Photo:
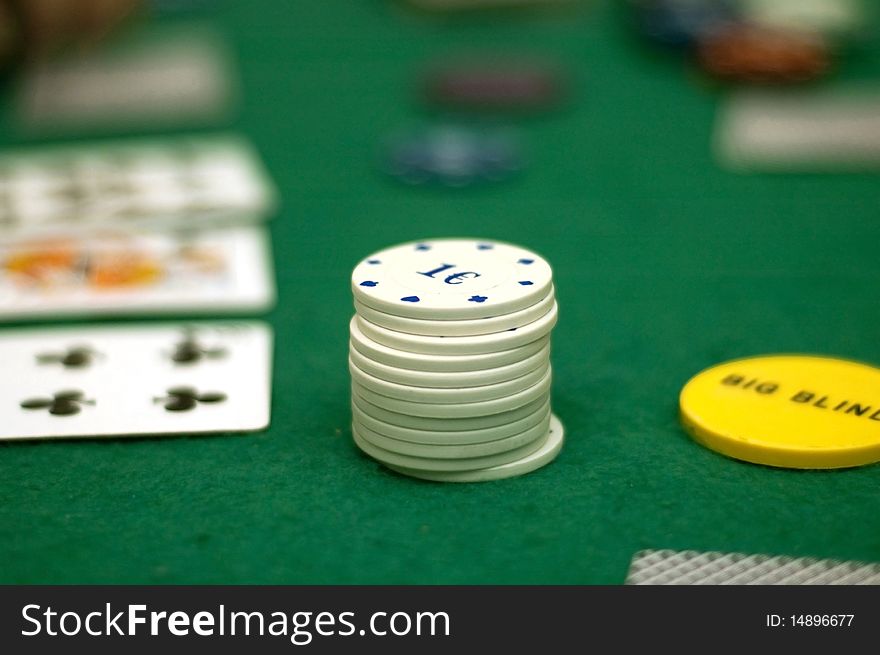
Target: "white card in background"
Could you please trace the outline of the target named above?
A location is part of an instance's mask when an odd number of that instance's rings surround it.
[[[229,135],[140,139],[82,145],[47,146],[0,152],[0,235],[27,235],[68,231],[80,233],[102,229],[179,228],[191,229],[231,223],[254,222],[267,218],[275,208],[276,192],[255,149],[244,139]]]
[[[869,31],[872,17],[866,12],[866,3],[860,0],[739,0],[738,9],[748,18],[749,22],[775,29],[797,31],[814,33],[833,38],[858,37]]]
[[[880,585],[880,564],[822,559],[714,552],[660,550],[645,550],[634,554],[626,580],[627,585],[869,585]]]
[[[4,365],[0,381],[0,440],[58,438],[169,435],[258,431],[266,428],[270,423],[272,335],[267,325],[257,322],[179,324],[0,331],[0,361]]]
[[[264,310],[273,304],[276,294],[266,231],[262,227],[246,226],[190,232],[108,232],[85,236],[38,237],[0,241],[0,321],[67,316],[95,316],[161,314],[231,313]]]
[[[734,92],[721,108],[717,119],[714,144],[717,158],[722,165],[738,170],[836,172],[873,170],[880,171],[880,89],[855,89],[848,90],[799,90],[795,91],[747,90]]]
[[[169,26],[145,25],[130,29],[85,52],[73,53],[32,66],[22,72],[18,88],[17,107],[19,120],[26,129],[46,133],[127,131],[216,124],[230,115],[237,91],[232,58],[221,36],[207,25],[183,23]]]

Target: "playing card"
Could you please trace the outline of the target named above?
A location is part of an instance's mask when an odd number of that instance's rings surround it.
[[[880,169],[880,90],[853,89],[828,91],[771,91],[745,90],[734,93],[719,113],[715,135],[715,150],[720,163],[737,170],[812,171],[824,172]]]
[[[870,585],[880,584],[880,564],[873,564],[822,559],[712,552],[660,550],[645,550],[635,554],[625,583],[633,585]]]
[[[234,312],[266,309],[274,300],[274,286],[265,231],[259,227],[244,227],[190,232],[107,232],[85,236],[34,237],[0,242],[0,321],[43,317],[172,313]]]
[[[110,227],[116,229],[171,227],[191,228],[258,220],[268,217],[274,208],[276,195],[257,153],[246,140],[230,135],[141,139],[85,145],[50,146],[0,153],[0,234],[37,234],[65,230],[81,232]]]
[[[17,99],[18,117],[24,128],[41,133],[124,131],[218,124],[230,115],[237,89],[233,74],[232,59],[220,35],[205,25],[153,26],[129,31],[92,49],[50,60],[28,68],[20,78]]]
[[[181,434],[258,431],[267,427],[270,419],[271,333],[266,325],[256,322],[233,322],[162,325],[0,331],[0,361],[4,365],[0,383],[0,440]]]

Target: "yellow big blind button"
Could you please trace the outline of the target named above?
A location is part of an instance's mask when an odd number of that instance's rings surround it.
[[[773,355],[731,361],[702,371],[685,384],[680,396],[681,422],[695,440],[707,447],[727,456],[764,465],[793,468],[839,468],[863,465],[880,460],[880,369],[861,363],[817,356]]]

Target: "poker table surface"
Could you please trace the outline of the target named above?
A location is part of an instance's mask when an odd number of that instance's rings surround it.
[[[460,16],[427,15],[381,0],[220,3],[207,15],[224,29],[239,58],[242,98],[239,116],[227,126],[255,141],[280,192],[281,207],[271,221],[278,304],[264,316],[276,333],[271,429],[252,435],[0,443],[0,583],[534,584],[622,584],[632,555],[642,549],[691,549],[880,561],[879,466],[827,471],[775,469],[728,459],[697,444],[679,427],[677,398],[684,383],[700,370],[724,360],[765,353],[820,353],[879,364],[880,188],[876,174],[739,174],[719,168],[709,148],[714,118],[726,91],[705,79],[678,55],[646,47],[629,31],[615,3],[593,2],[565,10]],[[565,426],[566,446],[554,464],[524,477],[481,484],[437,484],[401,477],[359,453],[351,441],[347,358],[351,268],[371,252],[406,240],[469,236],[515,242],[545,255],[554,269],[561,318],[553,334],[553,409]],[[376,166],[377,146],[390,131],[433,117],[417,100],[418,73],[428,62],[464,52],[542,55],[560,61],[572,75],[572,100],[558,111],[509,119],[523,131],[528,169],[507,183],[455,189],[406,186],[384,176]],[[880,45],[874,40],[843,62],[832,83],[867,78],[880,72]],[[26,142],[7,123],[3,143]]]

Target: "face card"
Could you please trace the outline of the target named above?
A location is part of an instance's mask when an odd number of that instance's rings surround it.
[[[143,139],[87,145],[49,146],[0,154],[0,232],[9,235],[30,235],[68,230],[80,233],[91,230],[184,227],[189,229],[264,219],[273,211],[277,195],[256,152],[246,140],[228,135],[208,137],[171,137],[163,139]]]
[[[180,233],[160,232],[113,232],[84,236],[39,237],[0,242],[0,321],[62,316],[135,315],[162,313],[240,312],[267,309],[274,301],[274,283],[266,234],[262,227],[244,227]]]
[[[822,559],[712,552],[660,550],[646,550],[639,552],[633,557],[625,584],[632,585],[829,585],[880,584],[880,564],[873,564]]]
[[[837,172],[880,169],[880,89],[854,89],[831,91],[741,91],[734,94],[720,112],[716,123],[715,150],[721,165],[740,170]]]
[[[0,378],[0,439],[11,440],[55,438],[133,436],[259,431],[267,427],[270,419],[271,333],[266,325],[256,322],[163,325],[0,331],[0,356],[4,373]]]
[[[184,25],[141,28],[127,31],[93,49],[48,61],[25,70],[19,84],[17,102],[18,117],[25,129],[47,133],[127,131],[217,124],[229,116],[237,91],[231,57],[220,35],[203,25]]]

